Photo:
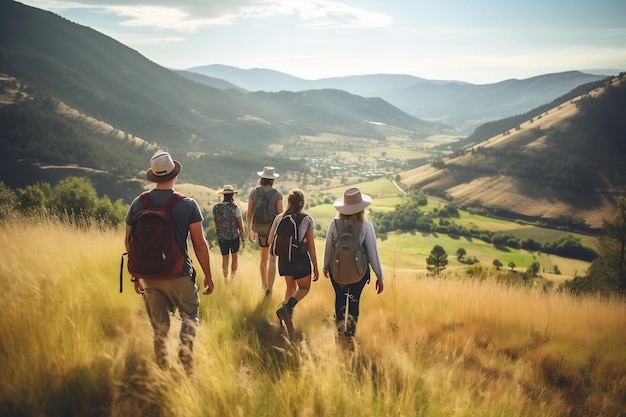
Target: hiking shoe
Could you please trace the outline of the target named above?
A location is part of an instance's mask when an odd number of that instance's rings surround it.
[[[291,318],[292,313],[292,309],[290,309],[285,305],[284,305],[276,311],[276,315],[277,315],[280,322],[285,328],[287,331],[288,336],[290,340],[293,340],[295,332]]]
[[[284,305],[283,304],[276,312],[276,314],[279,319],[280,320],[286,322],[286,321],[291,319],[291,316],[288,311],[286,306]]]

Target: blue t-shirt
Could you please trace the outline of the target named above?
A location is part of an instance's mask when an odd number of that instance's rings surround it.
[[[185,249],[185,264],[180,276],[192,276],[193,272],[193,265],[188,253],[187,243],[187,239],[189,232],[189,225],[203,221],[203,217],[198,204],[195,200],[189,197],[186,197],[172,206],[170,215],[172,220],[176,242]],[[174,190],[153,189],[149,193],[150,199],[155,206],[163,206],[168,199],[173,195]],[[127,225],[130,225],[135,214],[143,208],[138,196],[132,202],[125,220]]]

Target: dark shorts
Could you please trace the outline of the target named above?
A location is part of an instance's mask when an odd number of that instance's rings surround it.
[[[253,229],[257,234],[259,245],[261,247],[268,247],[270,246],[268,241],[269,233],[269,232],[271,228],[271,224],[253,224]]]
[[[291,262],[286,258],[279,257],[278,262],[278,268],[280,276],[290,276],[297,280],[298,279],[311,275],[312,271],[311,263],[308,252],[303,254],[298,254]]]
[[[230,253],[235,253],[239,251],[240,247],[240,238],[235,238],[237,239],[225,240],[218,239],[218,243],[220,248],[221,253],[224,257]]]

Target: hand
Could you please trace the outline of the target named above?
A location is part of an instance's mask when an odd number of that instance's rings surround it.
[[[314,282],[318,280],[319,278],[319,272],[317,268],[314,268],[314,272],[312,281]]]
[[[145,290],[140,280],[139,279],[135,279],[137,280],[134,283],[134,289],[136,293],[143,296],[145,292]]]
[[[245,247],[245,239],[242,239],[241,244],[241,248],[244,249]]]
[[[256,238],[256,234],[251,230],[249,232],[249,238],[250,242],[255,242]]]
[[[329,278],[329,272],[326,268],[325,270],[324,268],[323,273],[325,277],[325,278]]]
[[[205,277],[204,282],[204,286],[205,290],[203,291],[203,295],[209,295],[213,292],[214,288],[214,283],[211,277]]]
[[[382,293],[384,288],[384,284],[382,280],[381,279],[377,279],[376,283],[376,287],[377,293],[378,294]]]

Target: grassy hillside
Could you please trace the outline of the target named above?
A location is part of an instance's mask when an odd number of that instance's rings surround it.
[[[308,415],[323,416],[349,415],[372,416],[406,415],[423,416],[620,416],[626,405],[625,304],[613,299],[578,298],[499,285],[490,280],[436,279],[394,268],[392,258],[382,257],[387,279],[384,293],[376,296],[371,285],[366,287],[362,301],[356,352],[343,351],[334,338],[332,321],[333,295],[330,284],[323,278],[313,285],[311,293],[297,306],[294,319],[300,341],[291,347],[279,335],[274,316],[285,284],[278,278],[273,297],[264,299],[258,277],[256,252],[243,251],[238,279],[227,284],[217,275],[215,294],[201,298],[201,322],[196,345],[196,376],[188,381],[177,367],[165,373],[154,365],[151,331],[140,298],[131,291],[127,280],[124,294],[118,294],[119,257],[123,247],[123,230],[101,230],[92,227],[74,228],[55,221],[0,224],[0,279],[4,289],[0,296],[4,319],[0,323],[0,415],[126,416],[131,415],[172,416]],[[174,320],[170,348],[175,356],[178,320]],[[213,271],[219,271],[219,255],[212,253]]]
[[[588,228],[599,228],[603,217],[609,218],[614,211],[617,198],[626,191],[626,173],[623,162],[626,157],[626,144],[623,133],[626,129],[625,119],[620,116],[626,108],[626,84],[623,77],[615,77],[597,89],[536,115],[514,127],[473,145],[436,164],[419,167],[401,174],[403,184],[417,187],[427,192],[446,196],[462,206],[480,206],[510,218],[525,218],[559,226],[561,219],[582,220]]]

